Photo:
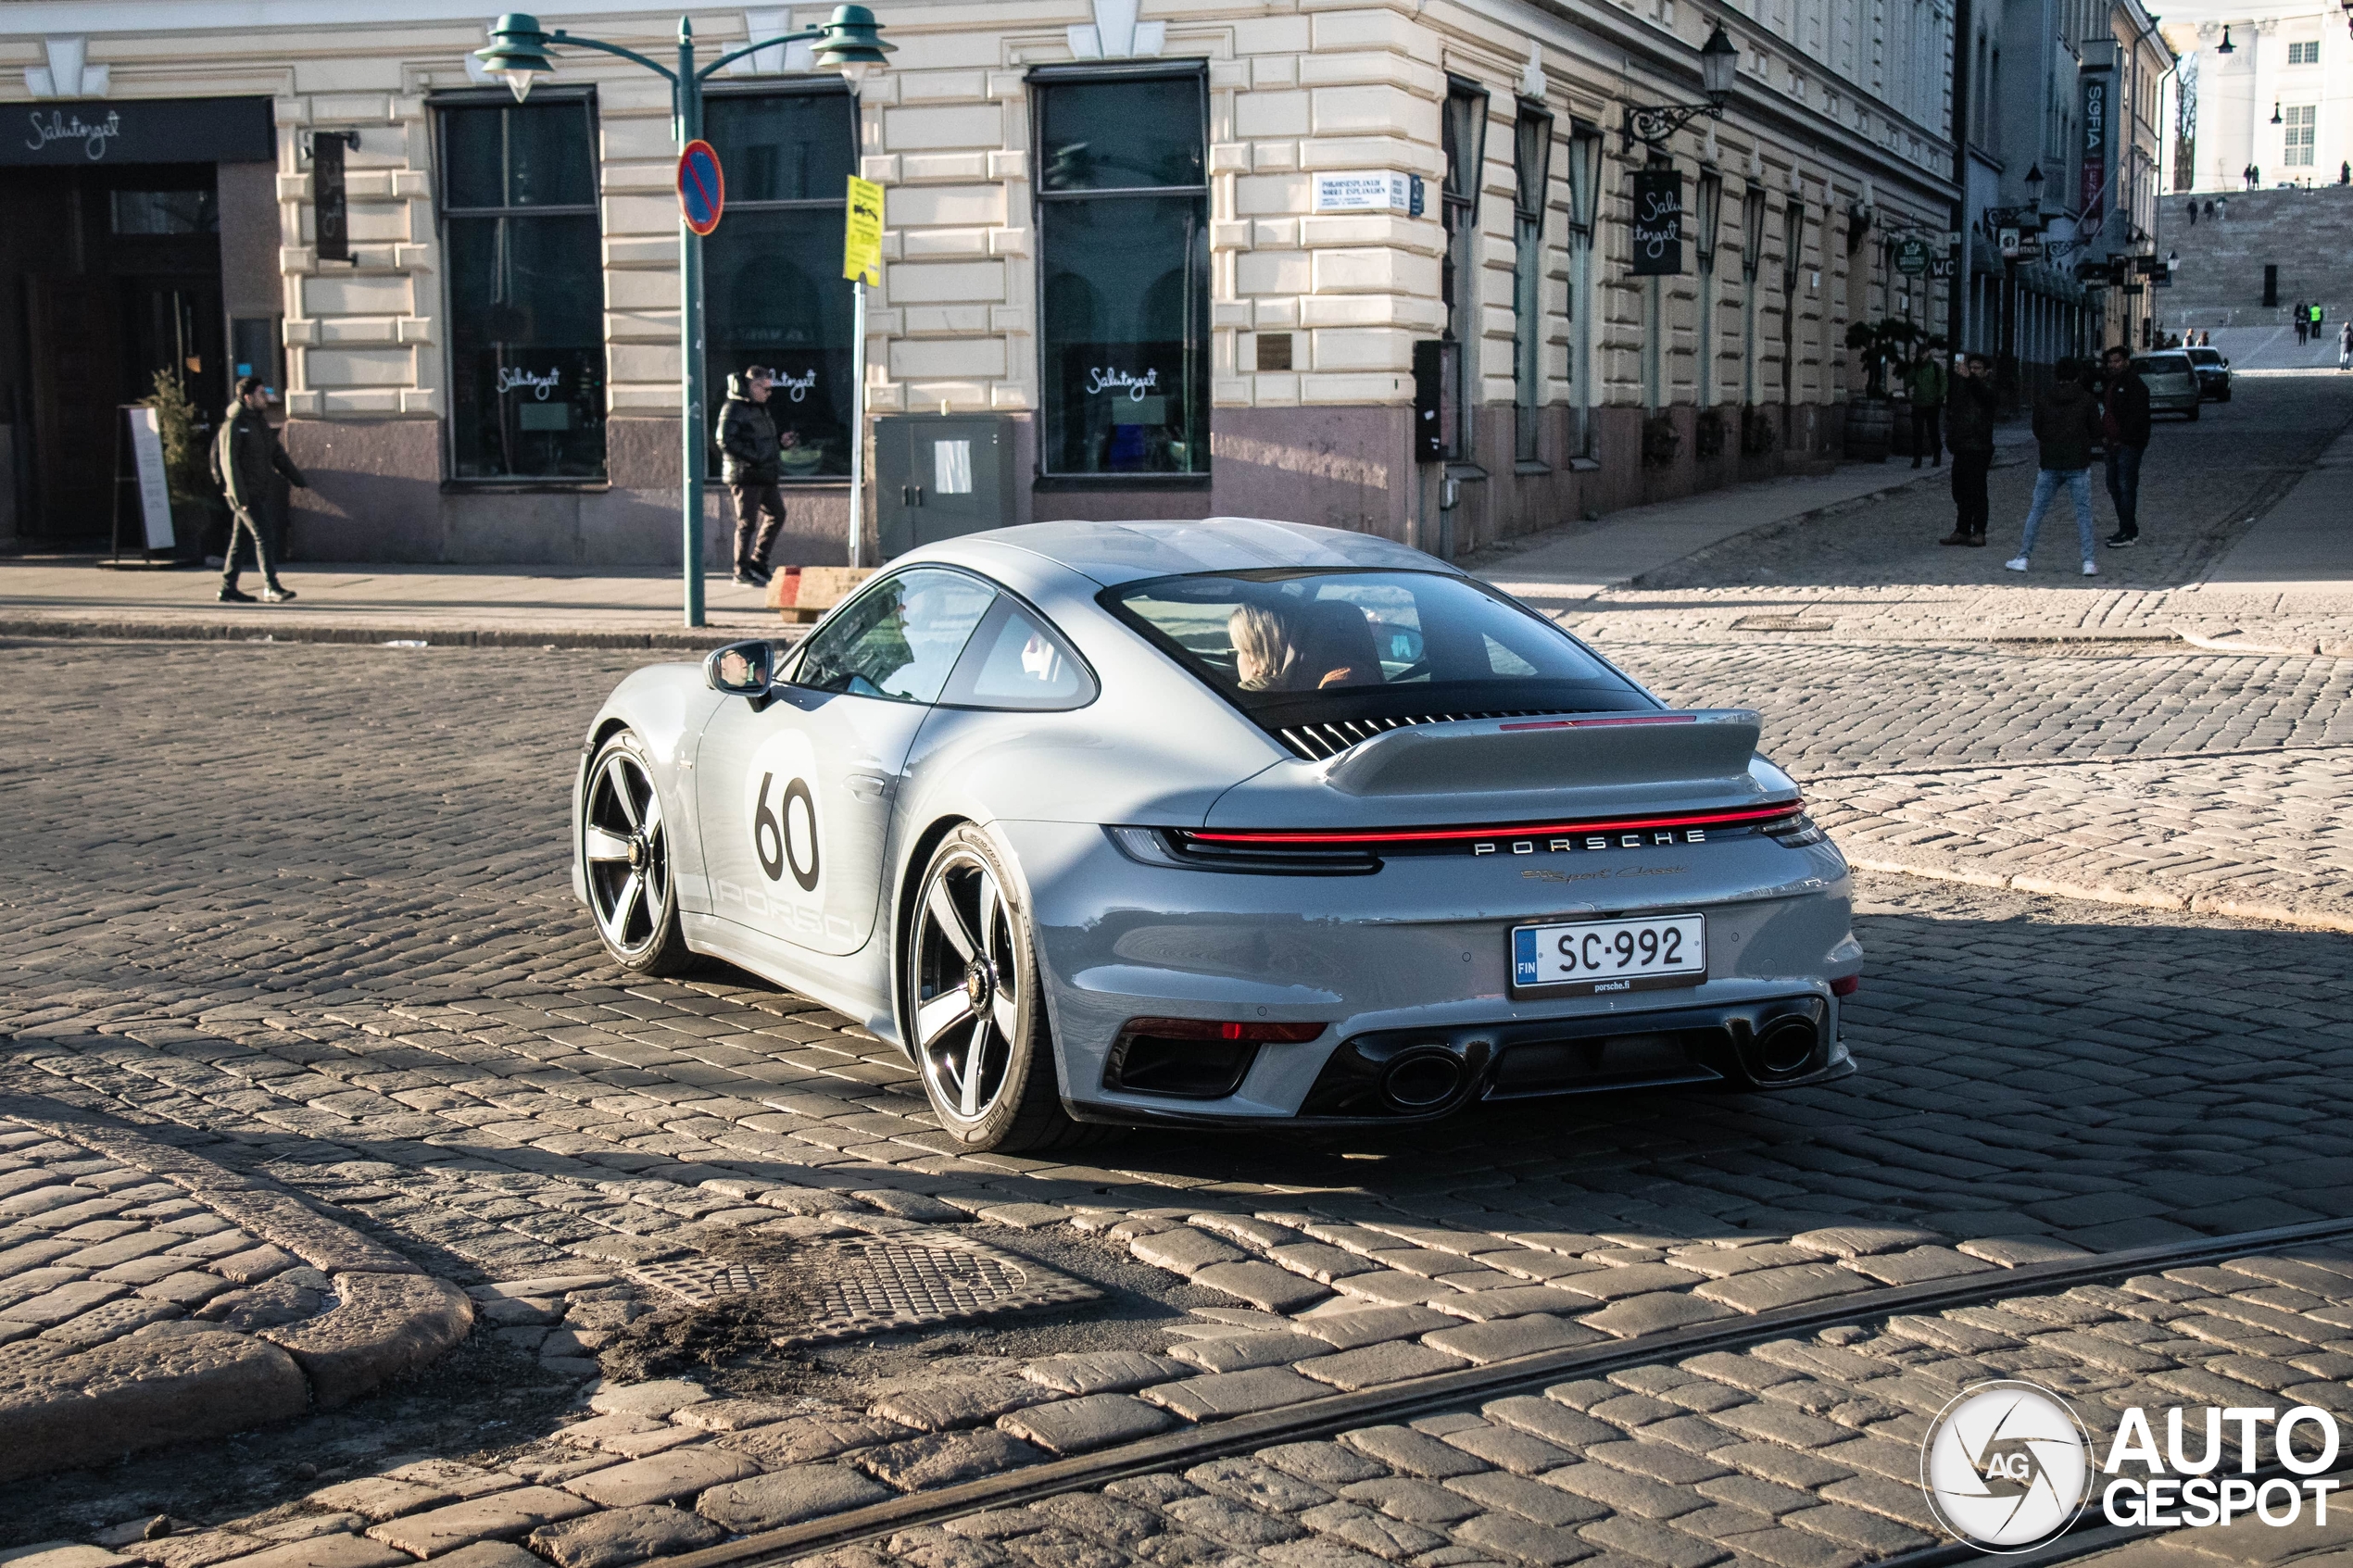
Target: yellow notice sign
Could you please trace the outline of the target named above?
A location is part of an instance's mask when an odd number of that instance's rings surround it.
[[[884,221],[884,186],[852,175],[848,180],[844,268],[844,279],[861,280],[872,285],[879,285],[882,233]]]

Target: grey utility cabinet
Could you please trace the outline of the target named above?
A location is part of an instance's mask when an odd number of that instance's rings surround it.
[[[886,560],[931,543],[1011,524],[1015,519],[1013,426],[1009,417],[983,414],[886,415],[875,420],[876,519],[882,555]]]

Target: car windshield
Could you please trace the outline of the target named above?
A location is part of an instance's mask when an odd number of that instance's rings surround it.
[[[2210,348],[2196,348],[2187,351],[2190,358],[2196,363],[2201,366],[2219,366],[2223,361],[2220,351]]]
[[[1649,709],[1653,701],[1554,624],[1465,577],[1430,571],[1272,569],[1161,578],[1105,591],[1107,607],[1267,727],[1386,717]]]

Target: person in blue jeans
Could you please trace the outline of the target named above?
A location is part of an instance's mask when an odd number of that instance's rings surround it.
[[[2109,548],[2128,548],[2138,542],[2137,500],[2140,469],[2151,434],[2150,398],[2145,382],[2130,369],[2131,354],[2122,346],[2109,346],[2104,353],[2105,378],[2102,388],[2102,420],[2107,484],[2119,521],[2118,531],[2106,541]]]
[[[2044,515],[2063,483],[2067,486],[2077,518],[2083,576],[2099,574],[2094,556],[2095,534],[2088,471],[2092,453],[2101,439],[2101,407],[2085,383],[2084,365],[2070,358],[2057,363],[2056,384],[2037,400],[2032,425],[2039,445],[2038,475],[2019,555],[2005,563],[2009,571],[2026,572]]]

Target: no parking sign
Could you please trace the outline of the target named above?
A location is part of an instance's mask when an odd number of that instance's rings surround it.
[[[698,236],[707,236],[717,227],[724,207],[724,178],[717,154],[708,143],[698,139],[687,144],[679,159],[676,181],[682,214],[686,226]]]

